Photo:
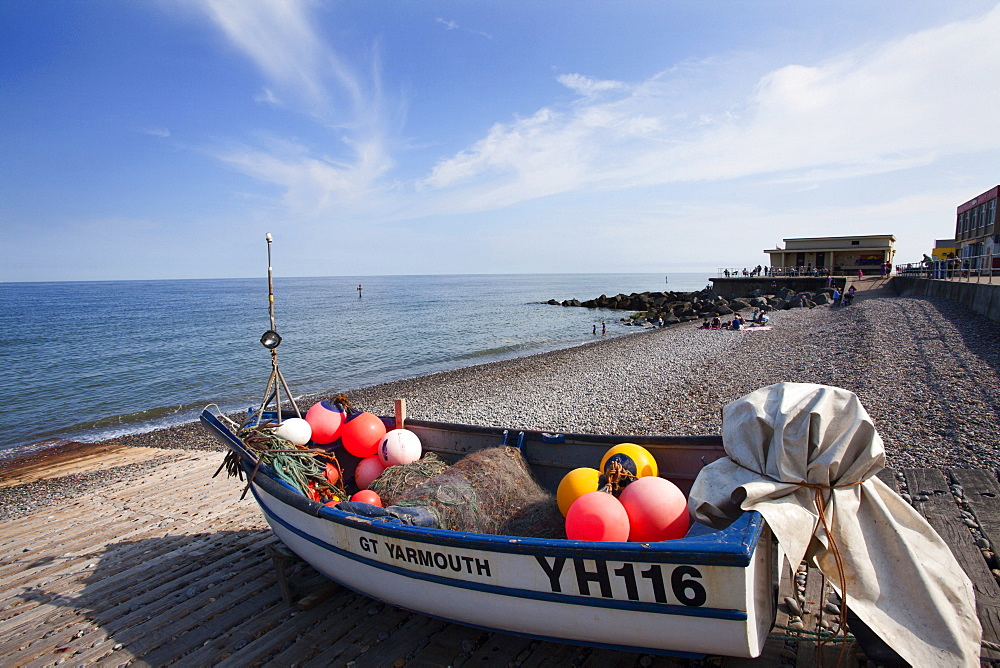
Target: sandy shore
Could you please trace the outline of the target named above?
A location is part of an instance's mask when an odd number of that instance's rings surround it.
[[[409,417],[522,429],[591,433],[638,434],[715,434],[721,430],[720,410],[725,404],[763,386],[782,381],[811,382],[843,387],[856,393],[871,414],[885,443],[890,467],[1000,468],[1000,326],[947,300],[896,297],[884,288],[866,290],[851,308],[799,308],[776,313],[771,331],[704,331],[695,322],[608,340],[565,350],[435,374],[347,392],[352,404],[377,413],[391,414],[393,397],[407,398]],[[0,518],[19,515],[99,485],[110,477],[141,476],[150,460],[177,457],[185,450],[220,450],[220,446],[196,423],[92,444],[76,444],[0,464]]]

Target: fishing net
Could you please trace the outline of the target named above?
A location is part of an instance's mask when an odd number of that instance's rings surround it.
[[[275,477],[301,492],[304,496],[321,503],[339,500],[348,497],[342,485],[343,473],[337,458],[329,452],[295,445],[273,434],[271,422],[258,426],[246,427],[238,433],[245,447],[257,457],[257,466],[266,465],[274,472]],[[238,455],[230,450],[216,475],[225,467],[229,476],[243,478]],[[249,489],[249,482],[243,494]]]
[[[533,537],[560,537],[563,533],[563,519],[558,510],[555,498],[536,482],[519,450],[508,447],[496,447],[481,450],[469,455],[420,486],[403,493],[392,505],[407,507],[423,507],[436,517],[438,527],[468,532]]]
[[[378,494],[384,506],[394,505],[399,498],[406,492],[422,485],[435,476],[445,471],[450,466],[433,452],[427,452],[421,459],[407,464],[391,466],[385,469],[381,475],[368,485],[368,489]]]

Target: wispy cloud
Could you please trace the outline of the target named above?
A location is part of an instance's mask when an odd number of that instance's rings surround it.
[[[439,17],[437,17],[434,21],[442,25],[448,30],[456,30],[484,37],[484,38],[492,40],[493,36],[487,32],[465,28],[459,25],[456,21]]]
[[[149,127],[142,127],[135,130],[137,132],[151,136],[163,138],[167,138],[171,136],[169,129],[165,127],[155,126],[151,126]]]
[[[269,88],[265,88],[253,98],[258,103],[280,106],[283,104],[278,97]]]
[[[1000,55],[1000,10],[999,6],[983,16],[934,28],[848,53],[814,65],[791,64],[758,75],[757,85],[748,92],[743,81],[719,86],[726,76],[712,70],[713,63],[686,64],[637,83],[599,80],[582,74],[562,74],[556,79],[579,96],[572,104],[546,107],[529,116],[493,125],[487,135],[462,151],[439,161],[420,184],[443,195],[453,193],[453,204],[463,210],[504,206],[523,200],[586,189],[617,189],[696,181],[714,181],[746,177],[814,182],[923,166],[945,155],[1000,147],[1000,137],[995,130],[995,111],[1000,105]],[[713,95],[677,95],[704,86],[703,79],[712,81]]]
[[[204,11],[230,42],[258,68],[267,82],[253,100],[306,114],[331,133],[332,141],[322,151],[334,153],[333,159],[292,141],[269,141],[255,147],[243,145],[239,148],[212,152],[229,165],[257,179],[285,188],[284,201],[301,213],[319,211],[341,198],[350,199],[365,193],[393,164],[386,151],[387,141],[377,53],[364,54],[370,64],[364,74],[338,53],[337,48],[313,29],[322,23],[310,14],[315,5],[305,0],[270,2],[262,0],[203,0]]]
[[[625,88],[626,84],[620,81],[606,80],[599,80],[574,73],[572,74],[564,74],[557,77],[558,82],[580,95],[587,97],[593,97],[603,92],[614,90],[620,90]]]

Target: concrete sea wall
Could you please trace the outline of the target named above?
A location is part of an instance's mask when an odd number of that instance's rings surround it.
[[[959,303],[996,322],[1000,322],[1000,284],[981,283],[952,280],[931,279],[900,276],[894,276],[890,282],[898,296],[933,296],[945,298]]]

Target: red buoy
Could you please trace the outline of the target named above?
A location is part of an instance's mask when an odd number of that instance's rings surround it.
[[[647,476],[634,481],[622,490],[619,498],[627,514],[630,527],[628,540],[632,542],[654,542],[681,538],[685,536],[689,527],[689,515],[685,496],[678,487],[666,479],[654,476]]]
[[[380,507],[382,507],[382,503],[379,495],[373,491],[365,489],[358,492],[353,495],[350,500],[353,501],[366,503]]]
[[[307,412],[305,418],[312,428],[312,439],[315,444],[326,445],[332,443],[337,439],[339,430],[345,421],[346,414],[343,408],[338,404],[324,400],[313,405]]]
[[[340,429],[339,436],[346,450],[351,454],[358,457],[368,457],[376,454],[382,439],[386,434],[386,428],[381,419],[369,412],[361,412],[350,416]]]
[[[364,490],[377,478],[381,475],[384,470],[382,463],[378,456],[374,455],[365,458],[359,461],[355,469],[355,482],[359,489]]]
[[[566,517],[566,535],[571,540],[608,541],[622,542],[628,540],[629,532],[629,521],[628,516],[621,502],[609,493],[598,491],[594,491],[583,495],[576,499],[570,507]]]

